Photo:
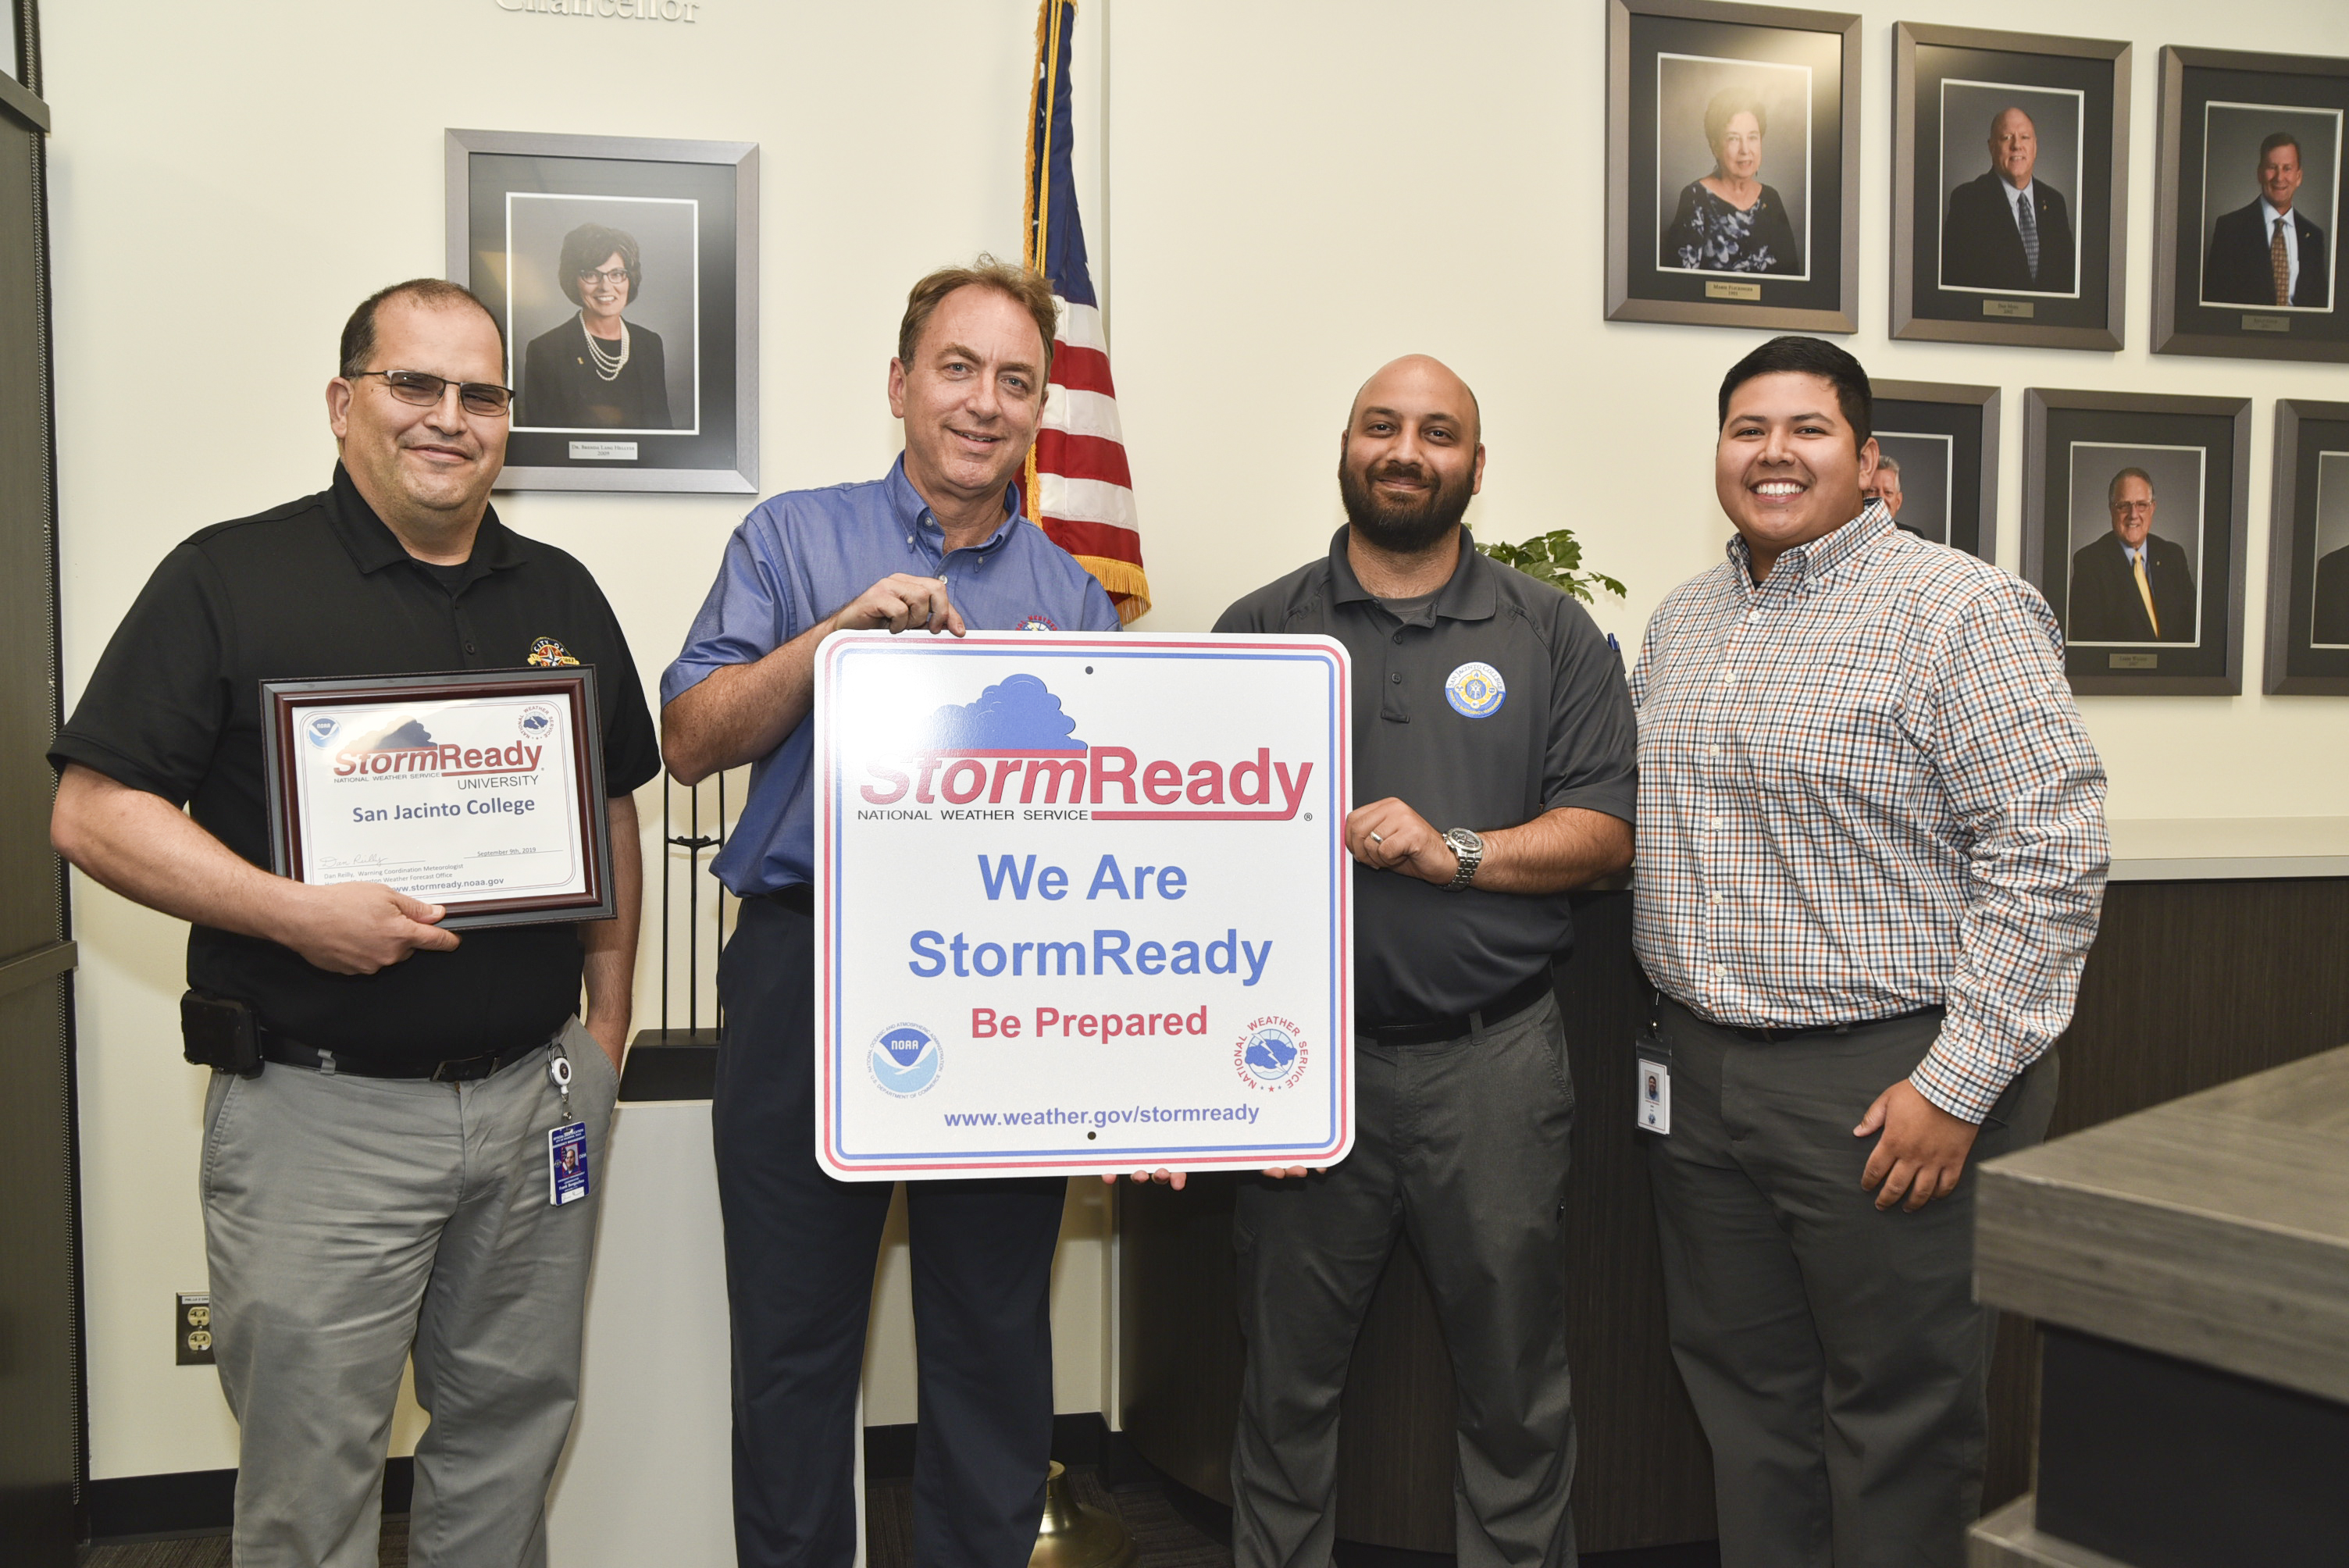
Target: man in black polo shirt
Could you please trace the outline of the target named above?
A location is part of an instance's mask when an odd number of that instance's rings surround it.
[[[192,923],[187,969],[193,992],[246,1003],[259,1018],[264,1067],[255,1078],[215,1071],[208,1090],[202,1180],[218,1371],[242,1429],[233,1551],[240,1568],[350,1568],[376,1563],[380,1477],[403,1367],[412,1355],[418,1399],[433,1418],[417,1450],[409,1562],[436,1568],[544,1563],[543,1498],[573,1416],[594,1201],[550,1206],[550,1130],[575,1119],[600,1156],[629,1014],[642,873],[633,790],[659,770],[655,735],[626,640],[594,580],[569,554],[509,532],[487,506],[508,439],[502,335],[481,303],[453,284],[421,279],[375,294],[351,316],[326,399],[340,457],[329,490],[197,533],[166,557],[119,629],[49,756],[61,773],[52,835],[59,852],[121,895]],[[616,920],[447,932],[441,910],[376,883],[306,886],[269,873],[260,681],[524,665],[597,665]],[[558,1057],[576,1066],[567,1102],[557,1090]]]
[[[1414,356],[1384,367],[1360,390],[1341,442],[1340,487],[1348,516],[1327,556],[1236,603],[1216,631],[1331,634],[1350,651],[1358,807],[1345,826],[1355,872],[1358,1137],[1350,1158],[1327,1171],[1272,1171],[1241,1188],[1236,1216],[1241,1320],[1250,1346],[1232,1464],[1237,1568],[1290,1568],[1330,1560],[1340,1395],[1361,1322],[1398,1233],[1408,1235],[1433,1288],[1459,1390],[1456,1550],[1462,1566],[1572,1563],[1573,1428],[1566,1359],[1560,1217],[1574,1102],[1549,965],[1572,941],[1568,890],[1629,866],[1635,813],[1635,725],[1619,659],[1571,598],[1477,554],[1459,521],[1484,470],[1477,404],[1466,386],[1436,361]]]

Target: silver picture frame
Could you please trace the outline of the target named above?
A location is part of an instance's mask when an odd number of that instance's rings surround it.
[[[1926,405],[1949,411],[1978,448],[1978,459],[1963,471],[1951,453],[1950,539],[1942,541],[1988,562],[1995,562],[2002,391],[1995,386],[1872,379],[1871,389],[1877,411],[1874,422],[1879,431],[1889,429],[1886,405]],[[1956,499],[1969,490],[1976,499],[1971,526],[1976,542],[1971,548],[1957,542],[1960,531]]]
[[[1610,320],[1724,326],[1775,331],[1848,334],[1857,331],[1858,216],[1860,201],[1861,17],[1853,14],[1726,3],[1723,0],[1608,0],[1609,132],[1607,149],[1605,318]],[[1652,297],[1640,284],[1659,273],[1645,227],[1635,238],[1633,216],[1633,30],[1636,18],[1659,18],[1754,30],[1758,39],[1776,29],[1833,37],[1837,65],[1836,124],[1832,135],[1806,138],[1806,276],[1797,283],[1761,274],[1743,279],[1725,276],[1701,284],[1702,297]],[[1808,217],[1817,210],[1821,185],[1835,194],[1835,222],[1824,236]],[[1815,179],[1822,141],[1838,165],[1832,181]],[[1808,274],[1823,258],[1832,258],[1837,275],[1814,284]],[[1795,289],[1820,298],[1806,304],[1778,303],[1770,297]]]
[[[2076,695],[2237,696],[2240,694],[2250,485],[2251,400],[2244,398],[2033,388],[2025,388],[2022,575],[2045,595],[2064,631],[2067,676]],[[2077,638],[2069,598],[2074,520],[2068,500],[2059,519],[2049,502],[2055,454],[2051,449],[2060,439],[2067,498],[2074,487],[2073,446],[2199,451],[2196,524],[2196,642],[2186,646]],[[2215,607],[2226,623],[2206,636],[2203,615]],[[2208,469],[2213,457],[2224,459],[2224,483],[2212,483]],[[2208,582],[2213,564],[2225,572],[2225,584],[2214,596]],[[2127,439],[2083,439],[2069,433],[2075,427],[2095,427],[2095,435]],[[2227,508],[2223,520],[2209,516],[2214,494]],[[2211,549],[2213,531],[2225,536]]]
[[[753,143],[450,129],[446,133],[446,276],[481,294],[508,335],[509,383],[520,389],[500,490],[756,494],[759,489],[759,148]],[[520,331],[513,253],[518,210],[541,230],[622,202],[636,203],[676,236],[670,251],[689,256],[688,323],[690,360],[682,373],[667,376],[668,418],[646,428],[591,428],[572,421],[533,428],[527,423],[532,399],[523,361],[535,322]],[[516,208],[523,198],[541,198],[547,210]],[[662,304],[677,317],[673,293]]]
[[[2336,521],[2349,517],[2349,503],[2329,493],[2333,483],[2349,490],[2349,403],[2283,398],[2277,403],[2262,691],[2269,696],[2349,696],[2349,617],[2338,614],[2338,599],[2330,606],[2339,625],[2318,628],[2313,610],[2324,558],[2349,548],[2349,531]],[[2323,510],[2330,510],[2337,522],[2329,535],[2323,528]],[[2316,484],[2306,483],[2311,467],[2318,469]]]
[[[2165,46],[2159,57],[2152,351],[2159,354],[2282,360],[2349,362],[2349,304],[2343,301],[2342,222],[2349,201],[2349,179],[2343,170],[2344,129],[2349,128],[2349,59]],[[2330,287],[2323,310],[2213,304],[2202,298],[2203,234],[2207,220],[2209,125],[2189,126],[2189,71],[2227,72],[2231,79],[2267,76],[2293,119],[2330,115],[2333,145],[2324,150],[2330,180],[2327,246]],[[2192,94],[2209,109],[2249,110],[2249,102],[2216,104]]]
[[[2064,37],[1900,22],[1894,26],[1892,261],[1889,335],[1899,339],[2111,351],[2125,346],[2130,84],[2134,46],[2123,41]],[[2107,249],[2101,276],[2105,307],[2084,321],[2060,322],[2037,319],[2038,300],[2000,298],[2001,291],[1982,291],[1978,317],[1953,317],[1921,309],[1918,279],[1920,234],[1930,229],[1936,263],[1940,256],[1943,211],[1937,180],[1928,225],[1920,223],[1917,166],[1920,154],[1919,47],[1937,47],[2100,63],[2109,70],[2091,73],[2110,91],[2109,120],[2098,132],[2109,138],[2109,158],[2093,160],[2084,104],[2078,151],[2082,173],[2100,175],[2106,206],[2101,222],[2092,224],[2085,189],[2069,193],[2077,209],[2069,215],[2075,236],[2097,233]],[[2093,253],[2082,248],[2075,288],[2086,282]],[[1941,140],[1937,100],[1934,142]]]

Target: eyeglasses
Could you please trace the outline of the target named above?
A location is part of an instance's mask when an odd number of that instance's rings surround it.
[[[631,274],[626,267],[597,271],[591,269],[578,271],[576,280],[584,287],[592,287],[599,284],[607,284],[616,286],[627,283]]]
[[[496,384],[466,382],[461,384],[428,373],[408,370],[352,372],[349,380],[373,376],[384,378],[392,396],[399,400],[419,407],[436,407],[441,402],[449,387],[457,387],[460,405],[467,413],[496,418],[509,413],[513,389]]]

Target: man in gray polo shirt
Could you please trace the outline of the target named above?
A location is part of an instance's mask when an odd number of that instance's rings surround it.
[[[1466,386],[1437,361],[1413,356],[1384,367],[1360,390],[1340,442],[1340,486],[1348,518],[1326,556],[1240,600],[1216,631],[1330,634],[1350,650],[1358,807],[1345,826],[1355,874],[1358,1137],[1350,1158],[1327,1171],[1272,1171],[1241,1188],[1236,1216],[1241,1320],[1250,1347],[1232,1467],[1237,1568],[1327,1563],[1330,1556],[1340,1396],[1359,1327],[1398,1233],[1408,1235],[1433,1287],[1459,1391],[1456,1551],[1461,1566],[1572,1563],[1573,1428],[1564,1338],[1565,1281],[1559,1222],[1574,1102],[1549,966],[1572,942],[1568,890],[1630,865],[1635,810],[1635,722],[1619,659],[1573,599],[1476,553],[1460,521],[1485,467],[1477,404]]]

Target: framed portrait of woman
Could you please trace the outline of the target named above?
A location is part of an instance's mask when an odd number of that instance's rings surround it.
[[[2277,402],[2264,689],[2268,695],[2349,695],[2349,404],[2284,398]]]
[[[1895,523],[1930,541],[1992,562],[1995,556],[2001,390],[1994,387],[1877,379],[1873,384],[1873,433],[1880,454],[1873,494],[1891,511]]]
[[[2251,429],[2250,399],[2031,388],[2025,391],[2023,575],[2044,593],[2064,630],[2067,675],[2076,694],[2239,695],[2240,683]]]
[[[756,144],[448,130],[448,276],[476,293],[498,318],[507,344],[506,384],[515,391],[502,490],[757,492],[757,150]]]
[[[2349,362],[2349,311],[2340,301],[2339,253],[2345,120],[2349,120],[2349,60],[2167,46],[2160,58],[2153,351],[2158,353]]]
[[[1859,23],[1857,15],[1701,0],[1609,0],[1609,92],[1606,318],[1808,332],[1856,332]]]
[[[1900,338],[2112,351],[2124,346],[2130,44],[1901,23],[1895,26],[1891,335]]]

